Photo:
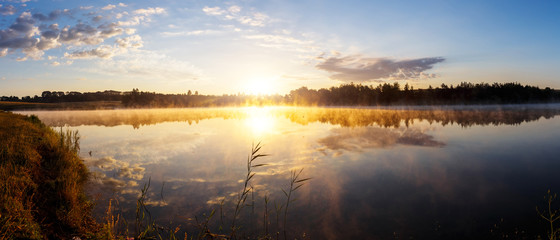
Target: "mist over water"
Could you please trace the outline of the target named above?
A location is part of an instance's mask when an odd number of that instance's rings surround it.
[[[34,114],[50,126],[77,129],[81,136],[81,155],[94,175],[90,194],[99,196],[102,204],[112,197],[117,197],[126,217],[132,218],[140,188],[151,178],[151,185],[147,201],[152,215],[160,221],[180,225],[190,233],[197,231],[193,224],[193,218],[209,212],[224,199],[224,212],[226,219],[232,214],[232,201],[242,187],[240,182],[246,174],[246,159],[253,143],[263,142],[262,152],[271,155],[258,160],[269,165],[259,168],[252,182],[254,188],[255,216],[262,216],[265,194],[278,202],[286,200],[280,188],[286,189],[290,170],[303,168],[303,176],[313,178],[295,194],[296,200],[290,207],[288,230],[296,237],[304,233],[312,239],[385,239],[390,238],[469,239],[492,236],[498,232],[524,231],[527,237],[546,234],[546,226],[535,213],[535,206],[543,206],[542,198],[548,188],[560,193],[558,174],[560,167],[560,104],[542,105],[391,109],[353,108],[294,108],[290,107],[109,110],[89,111],[39,111],[22,113]],[[262,217],[252,217],[250,208],[246,208],[242,223],[249,234],[262,232]],[[276,225],[272,203],[270,209],[271,227]]]

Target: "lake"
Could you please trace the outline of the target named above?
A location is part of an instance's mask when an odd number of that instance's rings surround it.
[[[37,115],[44,123],[57,129],[66,128],[79,131],[82,157],[92,173],[92,182],[88,191],[97,199],[97,217],[102,220],[109,198],[132,227],[137,199],[144,185],[150,182],[146,200],[146,205],[153,219],[162,225],[181,229],[177,234],[181,239],[185,231],[191,236],[198,234],[197,226],[214,208],[215,214],[209,222],[212,232],[228,234],[237,200],[247,174],[247,159],[253,145],[262,143],[259,153],[269,155],[255,159],[255,164],[268,164],[251,169],[257,174],[249,181],[250,192],[238,220],[239,236],[263,236],[267,232],[274,238],[283,238],[285,208],[276,209],[287,202],[283,190],[289,192],[291,171],[302,171],[299,179],[312,178],[292,194],[287,214],[286,233],[289,239],[455,239],[500,238],[503,234],[533,237],[546,234],[548,224],[538,216],[535,208],[546,209],[544,198],[548,189],[560,193],[560,105],[462,106],[399,108],[330,108],[272,107],[175,109],[144,109],[77,111],[27,111],[18,113]]]

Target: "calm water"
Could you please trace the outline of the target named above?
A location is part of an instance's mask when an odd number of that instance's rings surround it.
[[[78,129],[81,136],[81,155],[94,174],[90,192],[98,197],[100,217],[110,198],[118,198],[120,210],[126,218],[133,219],[136,199],[143,185],[151,179],[148,200],[149,209],[155,219],[164,225],[179,226],[190,234],[197,233],[195,218],[201,219],[216,208],[216,214],[211,222],[215,232],[219,232],[219,224],[228,229],[235,206],[233,201],[241,190],[246,171],[246,162],[252,143],[262,142],[261,152],[271,155],[257,160],[270,165],[256,169],[257,174],[251,181],[254,191],[246,202],[255,204],[243,209],[242,231],[249,235],[264,235],[264,195],[271,197],[268,206],[269,232],[277,232],[275,204],[285,203],[285,197],[280,189],[288,189],[290,170],[303,169],[302,177],[312,177],[310,181],[294,193],[296,201],[290,203],[287,228],[288,238],[335,239],[409,239],[465,239],[498,237],[502,233],[523,235],[531,237],[546,234],[546,224],[536,215],[535,206],[544,206],[543,197],[548,189],[560,193],[560,105],[531,105],[533,106],[419,108],[413,110],[393,109],[320,108],[256,108],[63,111],[23,112],[38,115],[48,126]],[[219,204],[224,199],[222,212]]]

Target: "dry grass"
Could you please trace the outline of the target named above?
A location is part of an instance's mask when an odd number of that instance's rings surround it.
[[[85,237],[93,233],[97,226],[90,214],[92,203],[88,201],[84,193],[84,185],[87,181],[88,171],[77,154],[79,149],[77,132],[56,132],[43,124],[34,116],[28,117],[0,111],[0,168],[0,239],[24,238],[29,239],[57,238],[66,239],[76,236]]]

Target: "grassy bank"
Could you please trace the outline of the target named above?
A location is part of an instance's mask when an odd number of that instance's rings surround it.
[[[98,228],[91,215],[92,203],[87,199],[84,190],[88,175],[88,170],[77,154],[79,147],[77,133],[63,132],[58,133],[46,126],[35,116],[28,117],[0,111],[0,239],[70,239],[74,237],[89,237]]]

